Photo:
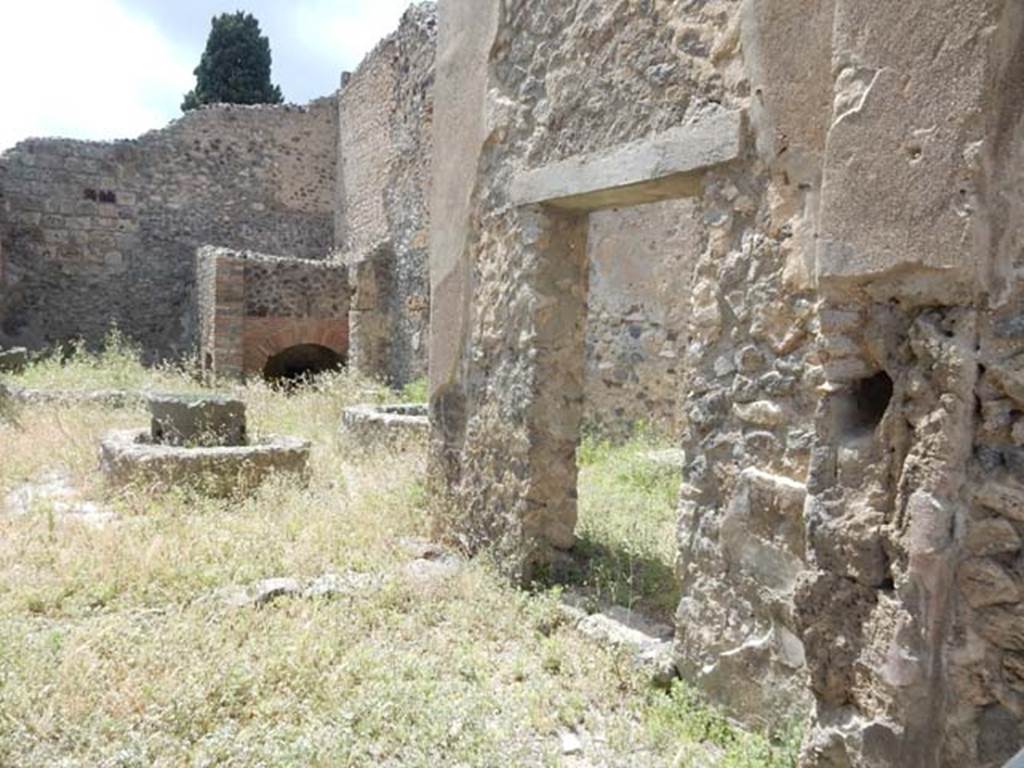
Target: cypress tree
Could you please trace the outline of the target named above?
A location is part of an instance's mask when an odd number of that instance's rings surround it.
[[[185,95],[181,108],[186,111],[211,103],[256,104],[278,104],[283,101],[280,87],[271,84],[271,52],[268,38],[262,35],[258,20],[251,14],[240,12],[213,17],[211,21],[211,30],[198,67],[194,71],[197,86]]]

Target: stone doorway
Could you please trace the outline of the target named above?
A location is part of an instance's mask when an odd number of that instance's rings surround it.
[[[577,453],[584,412],[585,357],[588,274],[588,229],[592,212],[701,196],[706,170],[742,159],[743,120],[740,112],[722,110],[645,139],[570,158],[512,175],[496,212],[503,235],[478,243],[458,243],[447,230],[435,230],[432,254],[431,375],[432,457],[435,475],[449,497],[452,514],[445,524],[470,549],[493,547],[505,571],[527,582],[575,545],[578,514]],[[515,274],[507,283],[511,293],[475,295],[476,248],[489,250],[485,260]],[[508,329],[506,338],[486,332],[491,327]],[[479,310],[484,324],[472,314]],[[500,327],[490,314],[500,316]]]
[[[630,209],[649,204],[698,196],[702,190],[701,176],[707,168],[738,159],[740,151],[741,118],[738,113],[724,112],[706,120],[610,150],[574,158],[520,174],[512,182],[511,195],[522,230],[530,238],[521,245],[528,260],[536,266],[530,272],[531,288],[537,298],[532,319],[535,387],[527,414],[530,445],[526,479],[529,490],[521,531],[525,551],[524,572],[528,574],[534,565],[549,562],[575,545],[578,516],[578,455],[585,404],[586,328],[589,284],[588,236],[592,214],[618,208]]]

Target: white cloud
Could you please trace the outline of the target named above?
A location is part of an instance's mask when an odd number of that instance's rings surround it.
[[[0,0],[0,138],[1,151],[30,136],[59,136],[84,139],[130,138],[164,125],[178,115],[183,94],[194,85],[193,69],[199,58],[212,14],[236,7],[218,0],[159,0],[183,3],[175,8],[134,0]],[[380,39],[394,31],[410,0],[292,0],[286,5],[277,0],[252,0],[249,4],[265,20],[274,56],[274,76],[284,87],[286,97],[299,102],[332,92],[343,69],[353,69]],[[182,19],[195,15],[195,34],[182,35]],[[152,18],[163,19],[164,30]]]
[[[102,139],[132,137],[168,121],[168,105],[180,103],[181,96],[191,85],[194,63],[168,42],[153,24],[124,10],[115,0],[15,0],[0,4],[0,70],[5,74],[0,84],[0,103],[4,104],[0,127],[0,151],[29,136],[70,136],[75,138]]]
[[[351,0],[340,2],[336,0],[312,0],[296,5],[290,17],[292,34],[303,38],[319,57],[329,57],[338,63],[338,75],[343,68],[354,69],[379,40],[396,30],[401,16],[410,4],[412,0]]]

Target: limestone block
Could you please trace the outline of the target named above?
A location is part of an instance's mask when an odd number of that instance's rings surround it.
[[[985,507],[1017,521],[1024,521],[1024,488],[1015,483],[991,480],[980,487],[975,494],[975,500]]]
[[[1012,523],[1004,519],[995,518],[971,523],[966,544],[968,552],[976,557],[980,557],[1011,553],[1020,550],[1022,541],[1021,537]]]
[[[651,137],[607,150],[575,157],[540,168],[521,173],[513,180],[510,195],[513,205],[545,203],[572,209],[593,210],[620,205],[632,205],[698,194],[700,186],[694,172],[738,159],[742,148],[742,112],[724,111],[705,116],[691,124],[677,127]]]
[[[948,300],[966,297],[974,279],[978,183],[988,95],[989,37],[980,30],[996,24],[997,0],[935,0],[923,16],[902,3],[865,4],[859,0],[836,0],[833,46],[834,97],[822,189],[818,275],[827,288],[843,280],[871,281],[882,294],[905,296],[915,301]]]
[[[752,403],[742,404],[734,404],[733,410],[739,419],[748,423],[766,427],[772,427],[780,425],[785,420],[785,413],[779,405],[770,401],[757,401]]]
[[[225,397],[202,395],[154,395],[149,397],[148,404],[151,416],[151,434],[155,443],[178,446],[237,446],[245,444],[246,426],[246,410],[244,401]]]
[[[805,486],[788,478],[772,475],[753,468],[742,471],[736,490],[722,521],[719,536],[723,552],[731,567],[738,569],[768,588],[783,595],[790,595],[795,588],[797,578],[804,569],[803,558],[804,549],[802,513],[806,490]]]

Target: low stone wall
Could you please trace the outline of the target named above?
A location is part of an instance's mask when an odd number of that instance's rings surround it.
[[[243,446],[186,448],[153,443],[148,429],[136,429],[110,433],[102,440],[100,448],[100,464],[107,481],[116,486],[171,488],[177,486],[191,486],[206,493],[225,495],[246,491],[276,475],[286,474],[305,479],[308,473],[310,442],[290,437],[269,437],[259,442]]]
[[[429,433],[429,423],[426,405],[417,404],[399,404],[395,405],[360,405],[344,409],[342,417],[342,430],[362,445],[378,445],[384,443],[399,445],[409,442],[425,444]]]
[[[89,390],[39,389],[10,386],[8,390],[9,397],[12,401],[29,405],[48,404],[66,406],[72,406],[85,404],[111,408],[134,408],[144,404],[147,396],[142,392],[130,390],[105,389]]]

